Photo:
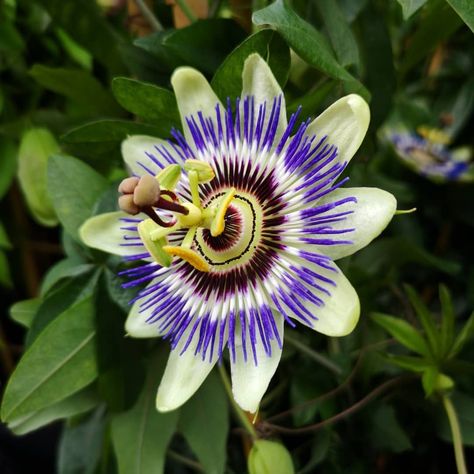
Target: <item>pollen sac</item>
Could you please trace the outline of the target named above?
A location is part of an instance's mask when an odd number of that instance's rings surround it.
[[[172,191],[175,187],[179,180],[181,176],[181,167],[175,163],[174,165],[170,165],[165,168],[159,172],[156,176],[156,180],[157,180],[161,188]]]
[[[120,209],[125,212],[129,214],[134,215],[138,214],[140,212],[140,208],[133,202],[133,195],[131,194],[125,194],[121,196],[120,196],[118,200],[118,204]]]
[[[184,168],[188,172],[193,171],[197,172],[199,182],[203,183],[211,181],[215,176],[214,170],[212,168],[209,164],[203,161],[193,159],[189,159],[185,161]]]
[[[140,207],[144,207],[153,206],[159,200],[160,196],[160,185],[156,179],[149,175],[145,175],[140,178],[138,183],[133,192],[133,201],[136,205]]]

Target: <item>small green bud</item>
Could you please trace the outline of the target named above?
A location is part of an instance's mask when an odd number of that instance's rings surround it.
[[[156,178],[161,188],[171,191],[174,189],[181,176],[181,167],[175,163],[174,165],[170,165],[165,168],[156,175]]]
[[[434,385],[434,390],[438,392],[445,392],[450,390],[454,388],[454,382],[452,378],[444,374],[440,373],[436,378]]]
[[[210,181],[216,176],[211,166],[207,163],[203,161],[199,160],[191,159],[185,160],[184,168],[187,172],[196,171],[198,175],[198,182],[202,183]]]
[[[290,454],[282,444],[275,442],[264,440],[257,440],[254,444],[250,452],[248,459],[248,468],[249,474],[292,474],[295,472]]]

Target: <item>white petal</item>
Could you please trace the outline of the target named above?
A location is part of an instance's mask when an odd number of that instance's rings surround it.
[[[87,246],[98,249],[103,251],[121,256],[137,255],[145,251],[143,246],[128,246],[120,245],[125,243],[123,237],[126,232],[120,228],[127,225],[119,219],[124,218],[130,218],[130,215],[120,211],[101,214],[93,217],[86,220],[79,230],[79,234],[82,240]]]
[[[140,176],[147,174],[146,170],[142,165],[149,169],[155,175],[159,173],[162,168],[155,163],[146,154],[147,152],[152,154],[164,167],[171,164],[163,158],[155,148],[157,146],[164,146],[177,162],[181,162],[180,158],[175,154],[171,146],[165,141],[155,137],[140,135],[135,135],[129,137],[122,142],[121,149],[122,155],[125,162],[130,171],[135,175]]]
[[[364,138],[368,128],[370,120],[370,111],[368,106],[364,99],[355,94],[351,94],[340,99],[333,104],[314,120],[312,121],[307,130],[307,135],[315,135],[320,138],[327,136],[327,143],[334,145],[338,148],[338,158],[340,162],[349,161],[354,155],[360,146]]]
[[[163,377],[159,386],[156,401],[156,407],[158,411],[163,412],[171,411],[181,406],[196,392],[212,369],[219,358],[217,347],[219,337],[216,337],[214,348],[211,361],[209,359],[209,350],[204,361],[200,353],[195,356],[195,351],[199,338],[199,330],[197,330],[191,343],[184,353],[180,355],[189,333],[189,328],[183,335],[177,347],[171,351]]]
[[[147,320],[151,315],[156,305],[152,305],[147,309],[140,311],[141,300],[137,300],[133,305],[128,315],[125,325],[125,330],[128,335],[135,338],[146,338],[157,337],[161,335],[161,333],[158,329],[158,325],[148,323]]]
[[[247,337],[247,360],[245,361],[242,349],[242,343],[236,336],[235,346],[236,357],[234,362],[231,361],[231,367],[232,389],[235,400],[243,410],[255,413],[280,362],[282,350],[274,339],[272,342],[272,352],[270,357],[266,354],[261,341],[256,345],[256,349],[258,364],[255,364],[250,347],[249,337]],[[280,336],[283,341],[284,319],[280,314],[273,312],[275,320]]]
[[[186,123],[185,118],[198,113],[202,112],[204,116],[215,117],[215,109],[217,104],[222,105],[216,94],[215,94],[207,80],[200,72],[192,68],[186,67],[181,67],[174,72],[171,78],[171,83],[175,93],[179,111],[186,140],[191,147],[193,143],[192,136]]]
[[[351,202],[346,203],[339,206],[331,212],[337,213],[348,211],[353,211],[353,213],[346,216],[344,220],[330,224],[333,229],[343,229],[354,228],[354,232],[349,232],[345,234],[340,234],[340,238],[344,240],[349,240],[353,242],[352,244],[331,245],[323,245],[319,246],[317,251],[330,257],[334,260],[350,255],[366,246],[382,232],[390,222],[396,210],[397,203],[395,197],[391,194],[383,190],[376,188],[340,188],[327,195],[329,196],[317,202],[318,205],[328,202],[334,202],[344,198],[353,196],[357,199],[357,203]]]
[[[276,138],[282,135],[287,126],[286,108],[284,96],[281,88],[274,76],[270,68],[263,58],[257,54],[252,54],[245,60],[242,76],[243,85],[242,92],[242,98],[252,95],[255,99],[255,111],[258,113],[259,104],[266,102],[267,112],[268,116],[275,98],[281,96],[281,106]]]

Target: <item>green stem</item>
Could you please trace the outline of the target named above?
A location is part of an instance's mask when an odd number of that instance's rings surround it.
[[[456,411],[453,404],[450,398],[446,395],[442,396],[443,405],[447,414],[452,434],[455,458],[458,474],[467,474],[467,469],[464,456],[462,437],[458,419]]]
[[[153,29],[153,30],[158,31],[162,31],[163,27],[152,11],[145,2],[144,0],[135,0],[136,3],[139,9],[143,16],[148,22]]]
[[[310,348],[292,336],[289,335],[288,332],[285,332],[284,337],[285,341],[307,355],[320,364],[337,375],[342,374],[342,369],[332,361],[324,356],[314,351]]]
[[[252,439],[257,439],[257,434],[255,429],[252,423],[250,422],[245,413],[235,401],[233,396],[230,382],[226,371],[222,364],[219,364],[218,368],[224,387],[235,413],[242,425],[250,435]]]
[[[185,0],[176,0],[176,4],[178,5],[190,22],[194,22],[198,19],[197,18],[194,13]]]

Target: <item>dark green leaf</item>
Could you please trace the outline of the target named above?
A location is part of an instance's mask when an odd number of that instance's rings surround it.
[[[419,332],[415,328],[405,321],[399,318],[379,313],[374,313],[372,317],[374,321],[385,329],[400,343],[409,349],[422,355],[427,356],[429,355],[429,350],[425,340]]]
[[[80,107],[83,113],[91,116],[104,115],[120,115],[122,112],[110,93],[103,87],[99,81],[88,72],[80,69],[53,68],[43,65],[37,64],[32,67],[30,73],[36,81],[44,87],[58,94],[63,95],[72,100]]]
[[[30,327],[37,311],[41,304],[41,298],[34,298],[26,300],[20,301],[16,303],[10,307],[10,315],[13,320],[25,327],[28,328]]]
[[[431,351],[435,356],[440,354],[441,348],[440,346],[441,342],[440,335],[436,326],[433,316],[414,289],[408,285],[405,285],[405,290],[411,303],[414,308],[417,315],[425,332]]]
[[[11,242],[7,234],[4,226],[0,220],[0,249],[11,250],[12,246]]]
[[[174,94],[168,90],[151,84],[132,79],[121,77],[113,79],[112,88],[115,97],[121,106],[130,112],[145,120],[154,124],[158,124],[162,127],[167,127],[168,133],[173,126],[180,126],[180,119]]]
[[[38,337],[29,349],[24,354],[11,377],[5,391],[1,409],[2,420],[9,422],[47,407],[69,396],[90,384],[97,376],[94,341],[95,336],[93,299],[89,297],[68,309],[52,322]]]
[[[13,286],[9,264],[7,257],[4,251],[0,249],[0,285],[2,285],[8,288],[12,288]]]
[[[103,16],[95,0],[82,0],[79,2],[66,2],[62,0],[39,0],[51,16],[53,20],[57,25],[62,27],[71,37],[93,54],[95,58],[110,69],[110,72],[116,74],[122,71],[124,67],[117,49],[120,43],[120,39],[116,33],[111,29],[110,24]]]
[[[443,354],[448,354],[451,348],[453,342],[454,334],[455,315],[451,297],[448,288],[444,285],[439,285],[439,293],[441,304],[442,314],[441,326],[440,331],[442,348]]]
[[[420,357],[404,356],[399,356],[391,354],[387,354],[387,361],[393,364],[410,371],[422,373],[429,368],[432,367],[432,363]]]
[[[72,157],[66,156],[56,155],[50,158],[48,169],[48,188],[57,216],[67,232],[75,238],[79,240],[78,231],[80,226],[91,214],[95,202],[98,198],[107,188],[107,182],[105,179],[86,164]]]
[[[98,408],[94,413],[80,423],[66,426],[63,431],[59,446],[58,459],[58,474],[95,474],[100,459],[105,428],[104,409]]]
[[[378,11],[370,4],[363,12],[360,17],[360,22],[362,31],[361,42],[365,58],[366,76],[366,84],[371,94],[372,99],[370,104],[371,114],[371,127],[376,130],[388,115],[391,109],[393,95],[395,91],[396,81],[395,71],[392,52],[391,40],[386,22],[383,21],[383,16],[382,12]]]
[[[395,453],[400,453],[413,448],[409,438],[397,419],[395,411],[392,406],[383,403],[377,407],[372,414],[371,440],[375,448],[383,451],[387,451]]]
[[[400,70],[401,75],[406,74],[411,68],[426,57],[438,44],[447,39],[462,25],[462,21],[459,17],[444,0],[439,0],[431,2],[425,16],[423,17],[419,27],[411,38],[409,47],[403,55]]]
[[[245,60],[251,53],[257,53],[267,61],[272,69],[273,73],[280,84],[283,87],[288,77],[289,65],[290,60],[288,47],[281,38],[279,34],[271,30],[262,30],[250,36],[235,49],[224,61],[219,67],[210,83],[220,99],[225,102],[228,97],[232,99],[240,96],[242,88],[242,71]]]
[[[227,398],[219,379],[215,373],[211,372],[202,386],[194,396],[182,407],[179,422],[179,429],[208,474],[223,474],[226,461],[226,443],[229,427]]]
[[[336,1],[332,0],[313,0],[324,22],[325,28],[337,57],[339,63],[344,66],[354,65],[358,67],[360,61],[358,48],[356,39],[345,17],[343,12]]]
[[[99,400],[95,386],[90,386],[53,405],[15,420],[8,424],[8,428],[13,431],[16,435],[22,435],[28,433],[44,426],[54,421],[67,418],[88,412],[99,404]]]
[[[132,409],[122,414],[114,416],[112,420],[112,440],[118,463],[118,474],[159,474],[164,472],[166,449],[174,432],[178,418],[178,410],[166,414],[160,413],[156,410],[155,403],[156,393],[159,381],[163,373],[166,360],[166,356],[163,352],[152,357],[149,363],[147,380],[138,400]]]
[[[465,324],[455,340],[451,350],[450,356],[452,357],[459,353],[467,342],[474,336],[474,313],[472,313],[468,320]]]
[[[206,73],[213,74],[224,59],[236,45],[240,43],[245,37],[243,30],[239,27],[235,21],[227,19],[207,19],[198,21],[185,28],[178,29],[163,38],[163,44],[171,52],[175,54],[179,57],[187,64],[193,66]]]
[[[451,6],[458,14],[474,33],[474,3],[470,0],[446,0]]]
[[[84,261],[77,258],[69,257],[61,260],[51,267],[49,269],[44,277],[42,282],[40,294],[44,296],[48,294],[51,289],[61,280],[65,278],[74,278],[88,272],[93,269],[93,265],[88,263],[84,263]]]
[[[368,91],[348,72],[338,63],[324,37],[311,25],[298,16],[283,0],[278,0],[269,6],[254,13],[252,18],[255,25],[268,25],[276,29],[284,38],[297,54],[309,64],[325,73],[331,77],[342,80],[350,87],[352,91],[357,92],[367,98],[369,95]]]
[[[406,21],[409,18],[421,8],[427,1],[428,0],[398,0],[398,3],[402,6],[403,17]]]

